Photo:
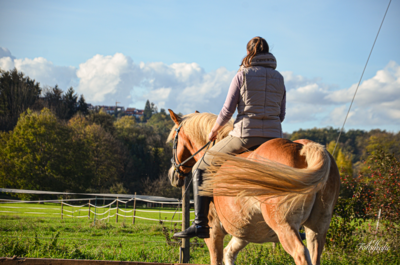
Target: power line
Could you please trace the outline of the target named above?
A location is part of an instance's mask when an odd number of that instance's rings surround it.
[[[383,24],[387,13],[390,6],[392,0],[390,0],[383,18],[378,31],[375,39],[370,52],[367,60],[361,75],[359,82],[358,82],[356,90],[354,94],[350,105],[344,121],[340,131],[333,151],[332,156],[334,156],[337,145],[343,130],[353,103],[358,90],[365,71],[367,66],[373,50],[378,37]]]

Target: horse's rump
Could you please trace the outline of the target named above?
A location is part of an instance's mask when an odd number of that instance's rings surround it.
[[[213,156],[213,163],[209,168],[205,177],[205,181],[202,186],[201,194],[209,196],[285,196],[281,203],[295,200],[302,195],[306,194],[315,193],[324,187],[329,175],[331,161],[328,153],[323,146],[312,141],[308,141],[303,145],[299,143],[295,143],[285,139],[273,139],[263,144],[255,151],[244,157],[240,155],[236,156],[215,152],[210,152]]]

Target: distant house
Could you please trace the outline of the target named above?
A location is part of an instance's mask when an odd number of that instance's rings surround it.
[[[135,114],[136,108],[127,108],[125,111],[125,115],[128,116],[135,116]]]
[[[143,116],[144,112],[144,110],[142,110],[134,108],[129,108],[129,107],[125,109],[125,107],[121,106],[117,106],[117,110],[117,112],[121,112],[125,114],[123,115],[129,116],[133,116],[138,119],[139,119]],[[116,106],[112,106],[100,105],[93,106],[92,104],[88,104],[88,109],[93,110],[98,110],[102,109],[107,113],[111,115],[114,115],[116,107]]]
[[[144,110],[142,110],[134,108],[127,108],[125,111],[125,115],[128,116],[133,116],[138,119],[139,119],[143,116]]]
[[[136,109],[135,112],[134,116],[139,119],[143,116],[144,112],[144,110],[140,110]]]
[[[105,112],[112,115],[115,113],[115,109],[117,109],[117,112],[125,112],[125,108],[121,106],[110,106],[100,105],[95,107],[98,109],[104,109]]]
[[[96,108],[96,106],[91,105],[93,104],[87,103],[88,110],[95,110]]]

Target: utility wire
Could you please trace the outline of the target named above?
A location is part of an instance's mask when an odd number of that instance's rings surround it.
[[[373,50],[378,37],[383,24],[387,13],[390,6],[392,0],[390,0],[383,18],[378,31],[375,39],[370,52],[367,60],[363,70],[362,74],[358,83],[357,86],[356,90],[354,94],[350,105],[344,121],[340,131],[333,151],[332,156],[334,156],[336,148],[343,130],[353,103],[358,90],[365,71],[367,66]]]

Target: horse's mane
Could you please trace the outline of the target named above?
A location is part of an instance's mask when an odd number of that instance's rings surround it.
[[[208,141],[208,136],[217,118],[217,115],[210,113],[191,113],[183,116],[181,121],[182,127],[185,133],[188,137],[192,141],[199,147],[205,145]],[[233,122],[231,119],[219,132],[216,141],[217,142],[226,137],[233,128]],[[168,137],[167,142],[169,142],[173,140],[175,133],[175,129],[179,126],[175,125],[172,129]]]

